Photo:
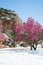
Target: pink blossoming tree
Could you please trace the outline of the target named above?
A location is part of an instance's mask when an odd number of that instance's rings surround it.
[[[31,45],[31,50],[32,48],[33,47],[36,51],[36,47],[34,47],[34,44],[37,46],[38,43],[36,43],[40,40],[40,36],[42,32],[42,25],[41,27],[40,23],[36,22],[33,18],[29,17],[31,18],[28,18],[26,22],[24,23],[26,24],[19,25],[21,24],[17,24],[15,31],[16,31],[16,39],[15,37],[16,41],[24,41]]]

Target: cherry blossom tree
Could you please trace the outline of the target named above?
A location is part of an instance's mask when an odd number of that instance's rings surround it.
[[[32,46],[36,51],[36,47],[34,47],[34,44],[37,46],[38,43],[36,43],[40,40],[40,36],[42,32],[42,25],[41,27],[40,23],[36,22],[31,16],[30,19],[29,17],[25,23],[20,25],[21,24],[17,24],[15,31],[16,31],[16,41],[23,41],[27,42],[30,46],[31,44],[31,48],[32,50]]]

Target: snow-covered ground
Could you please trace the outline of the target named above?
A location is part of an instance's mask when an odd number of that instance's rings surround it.
[[[41,49],[37,49],[35,52],[34,50],[32,51],[25,49],[27,50],[23,49],[25,50],[21,49],[22,50],[11,48],[13,49],[0,49],[0,65],[43,65],[43,49],[39,48]]]

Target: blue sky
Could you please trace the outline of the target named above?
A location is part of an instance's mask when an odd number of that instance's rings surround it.
[[[6,8],[9,9],[16,11],[18,15],[19,15],[23,22],[25,22],[26,21],[28,17],[32,17],[37,21],[39,21],[43,26],[43,0],[0,0],[0,7]]]

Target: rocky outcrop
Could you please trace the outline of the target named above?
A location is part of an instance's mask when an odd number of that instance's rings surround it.
[[[15,23],[19,23],[22,24],[22,21],[18,15],[15,11],[8,10],[6,9],[0,8],[0,24],[3,24],[1,26],[3,27],[0,28],[0,32],[7,34],[10,38],[14,39],[14,33]]]

